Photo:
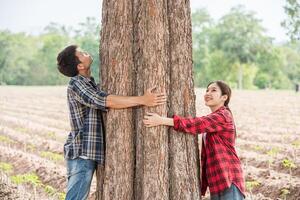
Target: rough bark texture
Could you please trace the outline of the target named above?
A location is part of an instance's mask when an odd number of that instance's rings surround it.
[[[129,96],[133,96],[133,71],[132,40],[133,34],[132,5],[131,1],[123,0],[110,1],[103,0],[103,12],[100,53],[101,63],[101,76],[103,89],[110,94]],[[132,109],[115,110],[111,109],[107,114],[108,123],[106,123],[106,155],[103,191],[102,200],[116,200],[133,199],[134,158],[134,135]]]
[[[168,104],[152,108],[142,108],[123,110],[111,110],[107,113],[106,134],[106,154],[105,173],[98,167],[98,199],[147,200],[165,200],[172,199],[193,200],[200,199],[199,178],[199,163],[198,146],[196,137],[176,132],[166,127],[144,128],[142,121],[145,112],[155,112],[161,115],[170,116],[175,113],[183,116],[195,115],[195,100],[192,67],[192,50],[190,9],[189,0],[117,0],[113,1],[103,0],[101,44],[100,50],[101,62],[101,77],[104,90],[111,94],[126,95],[143,95],[145,90],[153,86],[157,87],[157,92],[166,92],[168,96]],[[104,177],[103,193],[101,196],[101,177]]]
[[[134,7],[134,61],[136,65],[137,76],[136,85],[136,95],[142,95],[146,89],[157,85],[157,92],[168,92],[168,34],[168,23],[166,5],[166,1],[154,1],[134,0]],[[155,112],[160,114],[166,116],[167,112],[166,104],[155,108],[145,108],[137,110],[136,121],[136,129],[137,133],[136,144],[136,172],[135,199],[145,200],[148,199],[169,199],[168,186],[168,138],[167,129],[162,126],[151,128],[147,128],[141,123],[145,112]]]
[[[183,116],[195,116],[195,100],[192,65],[192,37],[190,11],[190,4],[189,0],[168,0],[169,31],[170,33],[170,51],[169,55],[170,63],[170,89],[169,100],[170,104],[169,109],[169,116],[176,114]],[[200,197],[199,180],[199,159],[197,137],[176,132],[172,129],[170,129],[169,147],[170,177],[170,199],[190,200],[199,199]]]

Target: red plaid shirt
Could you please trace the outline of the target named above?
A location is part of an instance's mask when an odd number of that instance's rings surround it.
[[[245,188],[243,174],[240,160],[238,157],[234,147],[235,143],[235,127],[231,112],[224,106],[214,112],[206,116],[191,118],[184,118],[174,115],[174,129],[181,132],[190,133],[194,135],[198,133],[206,133],[205,144],[202,140],[201,163],[202,166],[201,191],[204,196],[208,185],[211,194],[216,194],[220,193],[231,186],[232,183],[237,186],[243,195],[245,195]]]

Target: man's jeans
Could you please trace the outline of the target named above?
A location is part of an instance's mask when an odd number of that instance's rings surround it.
[[[66,200],[83,200],[87,199],[88,195],[89,195],[90,187],[94,172],[96,168],[97,164],[96,162],[91,160],[79,158],[75,159],[68,159],[66,160],[68,181],[67,188]]]

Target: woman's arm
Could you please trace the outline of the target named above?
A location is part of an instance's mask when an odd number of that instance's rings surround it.
[[[145,116],[143,121],[146,127],[151,127],[161,125],[173,126],[176,131],[194,134],[207,132],[210,133],[214,132],[223,131],[227,129],[224,117],[221,114],[217,113],[213,113],[206,116],[190,118],[181,117],[176,115],[175,114],[173,118],[162,117],[155,113],[147,113]]]
[[[152,127],[162,125],[170,126],[174,126],[173,118],[163,117],[155,113],[148,113],[144,116],[144,120],[143,121],[146,127]]]

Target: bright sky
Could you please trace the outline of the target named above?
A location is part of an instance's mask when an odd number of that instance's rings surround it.
[[[7,29],[15,32],[19,32],[21,31],[34,34],[41,32],[45,26],[52,22],[56,22],[68,26],[75,26],[89,16],[94,17],[101,20],[101,10],[102,0],[85,0],[87,1],[79,0],[0,0],[0,30]],[[194,10],[198,8],[206,8],[210,14],[214,19],[218,19],[229,11],[231,7],[241,4],[244,5],[247,10],[251,10],[255,12],[257,17],[262,20],[262,24],[267,30],[267,35],[274,37],[276,42],[288,40],[288,38],[285,34],[285,30],[281,27],[280,23],[284,20],[286,16],[283,9],[286,0],[204,0],[191,0],[191,9]]]

